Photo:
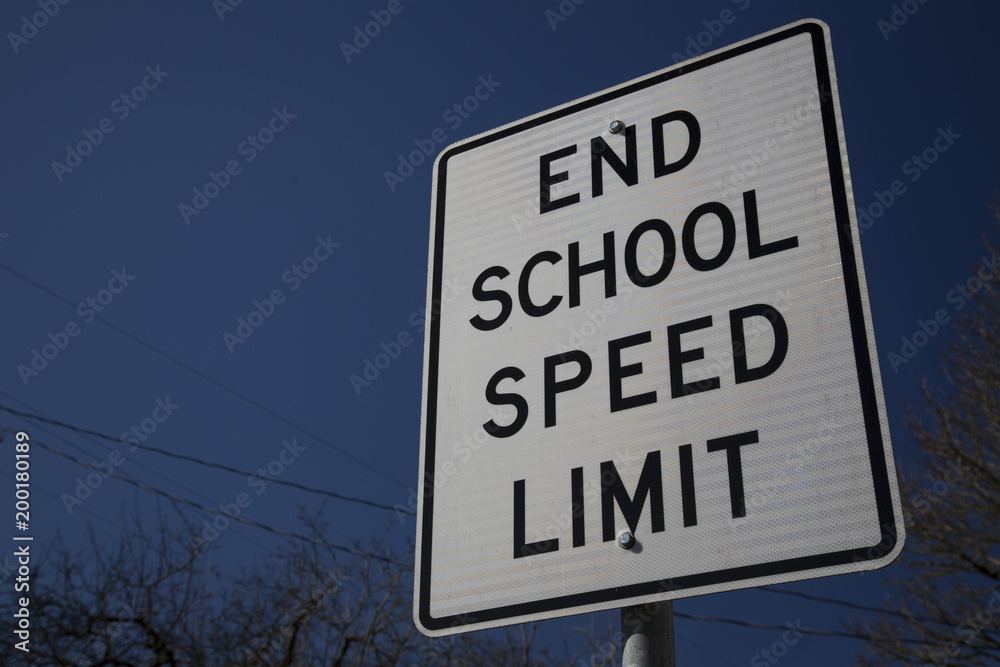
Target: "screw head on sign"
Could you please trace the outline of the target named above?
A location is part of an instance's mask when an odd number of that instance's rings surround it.
[[[625,531],[618,538],[618,542],[619,546],[626,550],[631,548],[635,545],[636,541],[634,536],[631,532]]]
[[[611,133],[616,134],[620,132],[625,128],[625,124],[619,120],[615,120],[611,122],[609,129]]]

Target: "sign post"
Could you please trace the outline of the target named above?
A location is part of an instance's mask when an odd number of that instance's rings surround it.
[[[627,609],[684,597],[872,569],[891,563],[903,547],[903,527],[864,274],[828,28],[808,19],[455,144],[442,152],[435,163],[425,348],[414,619],[421,632],[434,636],[600,610]],[[665,612],[639,624],[634,640],[650,647],[648,626],[671,622]]]
[[[668,601],[649,604],[637,607],[626,607],[621,610],[622,659],[623,667],[675,667],[676,662],[672,610],[672,602]]]

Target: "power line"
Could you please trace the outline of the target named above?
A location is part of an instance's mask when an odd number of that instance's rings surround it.
[[[167,476],[156,472],[145,466],[141,466],[145,469],[181,487],[182,488],[206,499],[211,500],[208,496],[181,483]],[[84,452],[88,456],[92,455],[81,447],[51,431],[43,427],[39,426],[39,430],[50,435],[55,438],[80,451]],[[245,541],[263,550],[268,549],[265,545],[250,537],[239,530],[234,530],[233,534]],[[74,511],[80,511],[100,519],[110,525],[120,528],[120,525],[85,509],[82,506],[74,508]],[[57,498],[53,493],[40,489],[42,493],[52,498],[65,505],[63,498]],[[0,429],[10,431],[12,430],[1,425]],[[88,468],[95,469],[93,464],[86,464]],[[33,487],[37,487],[37,483],[33,483]],[[136,465],[142,465],[137,462]],[[4,393],[0,390],[0,394]]]
[[[74,511],[79,511],[88,515],[116,529],[120,529],[121,525],[95,512],[79,507]],[[41,494],[59,502],[62,500],[53,493],[37,486],[37,483],[32,483],[33,492]],[[238,532],[236,534],[242,538],[265,550],[266,546]],[[13,481],[16,481],[10,473],[0,470],[0,474]]]
[[[223,512],[171,494],[112,472],[110,476],[147,491],[155,493],[176,502],[188,505],[205,512],[217,515],[277,534],[362,557],[374,559],[405,568],[411,568],[411,564],[376,554],[364,552],[273,527],[238,516],[232,516]],[[944,643],[911,638],[883,638],[852,632],[813,629],[796,626],[793,630],[803,634],[888,643],[895,642],[938,647],[946,647]],[[759,623],[734,619],[693,615],[675,611],[673,616],[687,620],[733,625],[756,629],[786,631],[791,628],[785,626]],[[885,611],[910,619],[920,619],[915,616],[911,617],[891,610],[884,610],[839,600],[779,589],[761,587],[765,591],[796,596],[814,601],[835,604],[866,611],[881,613]],[[95,466],[32,438],[31,443],[83,466],[108,474]],[[86,430],[31,415],[23,415],[85,432]],[[970,645],[970,648],[985,650],[989,647]],[[22,414],[1,405],[3,410],[17,414]],[[14,433],[10,428],[0,425],[0,429]],[[94,433],[100,437],[109,437],[102,434]]]
[[[882,609],[835,599],[811,595],[795,591],[770,587],[760,587],[760,590],[771,593],[793,596],[817,602],[834,604],[861,611],[865,611],[895,616],[909,620],[918,620],[924,622],[939,624],[948,624],[944,621],[938,620],[923,616],[910,614],[890,609]]]
[[[341,500],[365,505],[375,508],[404,513],[415,517],[415,512],[407,508],[390,506],[361,498],[346,495],[326,490],[311,487],[294,482],[272,478],[268,478],[269,482],[291,487]],[[132,446],[165,456],[198,464],[203,466],[222,470],[243,476],[256,476],[257,473],[243,470],[223,464],[211,462],[195,457],[172,452],[149,445],[131,442]],[[0,410],[28,419],[57,426],[113,442],[117,444],[120,440],[109,435],[39,415],[17,410],[0,404]]]
[[[95,512],[93,512],[81,507],[77,510],[89,515],[94,518],[103,522],[116,529],[120,529],[121,525]],[[36,483],[31,486],[35,492],[49,497],[57,501],[61,500],[53,493],[38,487]],[[220,570],[214,570],[213,573],[220,577],[224,577],[235,583],[236,578],[228,573]],[[253,540],[240,533],[235,533],[239,536],[264,549],[264,545]],[[4,476],[13,481],[16,481],[10,473],[0,470],[0,475]],[[0,577],[1,582],[3,577]]]
[[[883,638],[859,633],[816,629],[766,624],[722,618],[697,616],[674,611],[675,617],[702,622],[713,622],[757,629],[786,631],[791,630],[805,634],[820,636],[855,639],[874,642],[891,643],[903,643],[939,647],[946,647],[947,643],[930,641],[912,638]],[[971,648],[985,650],[989,647],[966,644]]]
[[[133,464],[194,494],[206,500],[212,501],[207,495],[182,483],[139,462],[133,461]],[[82,447],[42,426],[37,426],[38,430],[51,436],[88,456],[93,455]],[[264,545],[238,530],[233,530],[236,536],[262,549],[267,549]],[[31,407],[13,397],[0,390],[0,394],[26,407]],[[94,515],[79,507],[73,511],[82,511]],[[101,443],[96,443],[108,450],[111,448]],[[55,498],[54,494],[42,491],[48,496]],[[62,498],[55,499],[65,504]],[[105,522],[112,523],[108,520],[101,517]]]
[[[220,511],[183,498],[178,497],[140,482],[132,480],[117,473],[113,472],[108,475],[141,489],[155,493],[176,502],[188,505],[205,512],[217,515],[277,534],[333,549],[363,558],[370,558],[409,569],[413,566],[408,563],[372,553],[364,552],[273,527],[238,516],[232,516]],[[807,635],[854,639],[866,641],[888,643],[895,642],[938,647],[946,647],[944,643],[911,638],[883,638],[852,632],[813,629],[796,626],[793,630]],[[701,622],[718,623],[756,629],[786,631],[790,627],[717,617],[700,616],[674,611],[673,615],[679,618]],[[762,590],[778,593],[785,593],[820,602],[826,602],[879,613],[883,610],[843,601],[776,589],[762,588]],[[32,438],[31,443],[83,466],[92,468],[106,474],[95,466]],[[988,650],[985,646],[968,645],[974,649]],[[13,429],[0,425],[0,429],[13,433]],[[0,409],[10,410],[1,406]]]
[[[136,461],[135,465],[155,475],[176,485],[185,490],[201,497],[206,500],[211,500],[208,496],[195,489],[191,488],[179,481]],[[63,424],[46,417],[16,410],[11,408],[1,408],[11,414],[58,426]],[[38,427],[42,432],[46,433],[88,456],[94,455],[82,447],[43,427]],[[0,395],[14,401],[23,406],[30,408],[27,404],[0,390]],[[73,429],[85,435],[94,435],[85,429]],[[110,447],[100,442],[99,446],[104,447],[105,451],[110,451]]]
[[[100,473],[127,483],[141,489],[157,494],[175,502],[185,504],[211,514],[225,517],[230,520],[242,523],[280,535],[304,541],[308,543],[329,548],[360,557],[376,559],[390,564],[408,568],[412,567],[410,564],[377,554],[365,552],[288,531],[250,520],[240,516],[233,516],[221,511],[184,498],[179,497],[141,482],[131,479],[113,471],[109,473],[68,453],[59,450],[36,439],[29,440],[33,446],[38,446],[52,453],[72,461],[80,465],[96,470]],[[16,433],[13,429],[0,424],[0,429],[12,433]]]
[[[101,515],[81,507],[78,510],[115,528],[120,528],[120,525]],[[32,483],[32,493],[42,493],[40,494],[50,497],[58,502],[62,502],[55,494],[38,487],[36,483]],[[13,475],[3,470],[0,470],[0,475],[4,476],[12,481],[16,481]]]
[[[153,345],[95,314],[94,319],[149,350],[192,373],[287,425],[296,429],[367,469],[406,490],[408,485],[343,449],[236,390],[228,386]],[[0,263],[0,268],[73,308],[75,304],[68,299],[35,281]]]

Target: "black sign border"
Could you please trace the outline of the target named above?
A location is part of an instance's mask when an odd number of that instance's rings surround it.
[[[824,568],[858,562],[877,562],[892,552],[896,544],[898,525],[894,512],[868,339],[854,244],[834,98],[832,94],[832,63],[828,61],[825,26],[817,21],[807,20],[679,67],[649,77],[546,114],[480,136],[445,151],[438,162],[435,229],[432,270],[432,304],[441,304],[447,167],[451,157],[606,102],[802,34],[811,35],[818,88],[825,93],[820,100],[851,329],[855,353],[864,422],[867,435],[881,538],[880,542],[867,548],[859,548],[610,588],[436,618],[430,614],[434,487],[433,472],[426,472],[422,487],[421,541],[417,609],[420,624],[429,631],[461,632],[463,627],[506,620],[512,623],[523,617],[558,611],[570,616],[574,608],[692,588]],[[425,411],[426,419],[424,471],[434,471],[436,432],[438,366],[440,358],[440,317],[432,317],[429,330],[429,353]]]

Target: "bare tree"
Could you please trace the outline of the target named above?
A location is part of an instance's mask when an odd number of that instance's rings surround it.
[[[72,665],[181,665],[200,656],[189,652],[199,636],[211,629],[212,614],[209,608],[198,606],[206,586],[198,552],[188,547],[176,530],[169,530],[161,513],[160,530],[151,536],[136,520],[125,524],[122,541],[102,547],[98,538],[91,533],[89,550],[72,551],[58,538],[31,581],[31,632],[30,653],[24,653],[5,641],[0,651],[3,664]],[[4,612],[12,601],[5,596]]]
[[[17,650],[7,637],[0,646],[0,663],[86,667],[117,666],[280,667],[413,666],[481,667],[498,665],[526,667],[561,664],[535,645],[535,626],[520,626],[503,632],[475,633],[433,640],[418,633],[412,621],[412,552],[395,557],[384,538],[356,548],[385,556],[385,560],[345,555],[327,545],[329,531],[321,515],[302,515],[302,522],[314,543],[293,541],[246,567],[240,575],[226,580],[211,563],[219,542],[209,545],[195,538],[190,522],[160,512],[157,526],[134,519],[124,522],[119,538],[109,545],[92,535],[89,548],[72,550],[60,541],[48,548],[51,556],[39,566],[32,583],[30,654]],[[11,596],[2,596],[0,613],[10,619]]]
[[[908,539],[901,560],[907,574],[895,582],[884,612],[876,621],[858,620],[854,629],[875,637],[865,648],[876,660],[859,659],[862,664],[997,665],[1000,659],[1000,407],[1000,278],[990,266],[998,261],[998,247],[986,242],[987,254],[962,293],[971,308],[954,325],[957,339],[942,356],[946,389],[941,392],[924,383],[920,405],[907,410],[906,424],[919,452],[914,467],[899,477]],[[1000,207],[990,207],[1000,223]]]

